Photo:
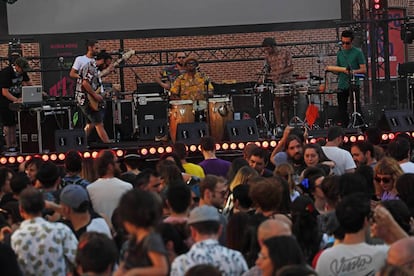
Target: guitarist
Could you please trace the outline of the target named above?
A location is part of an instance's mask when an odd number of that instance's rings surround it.
[[[100,94],[101,86],[99,72],[105,70],[110,64],[112,59],[111,55],[105,52],[99,52],[97,55],[95,60],[91,60],[82,67],[79,72],[79,78],[77,79],[76,92],[75,96],[78,105],[84,115],[86,116],[87,123],[84,129],[87,137],[95,127],[98,135],[103,143],[109,143],[110,141],[107,133],[104,127],[103,118],[104,113],[100,110],[96,110],[91,107],[89,98],[97,102],[102,103],[104,99]]]
[[[352,43],[354,36],[353,32],[350,30],[344,30],[341,35],[341,41],[342,49],[339,50],[337,54],[337,66],[327,66],[326,71],[331,71],[339,74],[338,79],[338,87],[339,93],[337,94],[338,106],[338,123],[343,127],[347,127],[349,122],[349,118],[347,110],[349,97],[351,92],[350,85],[353,74],[366,74],[366,70],[365,58],[360,48],[353,47]],[[359,93],[359,83],[355,83],[355,89],[357,108],[357,112],[361,112],[360,108]]]

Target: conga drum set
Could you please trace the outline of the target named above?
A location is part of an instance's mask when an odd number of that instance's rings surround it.
[[[169,124],[170,136],[173,143],[176,143],[177,133],[177,125],[183,123],[205,122],[208,124],[210,132],[210,136],[214,137],[216,141],[222,141],[225,137],[225,129],[227,121],[233,120],[233,109],[231,105],[231,101],[229,97],[223,97],[217,98],[213,97],[206,100],[208,101],[200,100],[171,100],[169,103]]]

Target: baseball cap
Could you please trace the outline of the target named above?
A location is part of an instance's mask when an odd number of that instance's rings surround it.
[[[15,65],[19,66],[23,71],[27,72],[27,71],[31,70],[31,66],[30,68],[28,61],[24,58],[22,57],[20,57],[16,59],[14,63],[15,63]]]
[[[187,223],[190,224],[201,222],[210,221],[219,221],[219,214],[216,208],[211,206],[206,205],[202,205],[204,206],[194,208],[190,213],[189,218]]]
[[[184,62],[184,65],[187,65],[189,63],[196,63],[194,64],[198,65],[198,61],[194,56],[190,56],[186,58]]]
[[[83,187],[79,185],[74,184],[70,184],[70,185],[65,186],[62,190],[60,194],[60,202],[74,209],[76,209],[80,207],[83,202],[87,201],[89,202],[89,197],[86,189]]]

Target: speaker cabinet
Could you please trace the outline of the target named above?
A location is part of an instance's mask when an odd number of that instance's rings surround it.
[[[410,131],[414,130],[414,116],[412,111],[408,110],[385,110],[382,116],[377,125],[381,130],[395,132],[399,132]]]
[[[228,137],[228,140],[232,142],[253,141],[257,141],[259,138],[257,126],[256,121],[252,119],[247,119],[249,120],[239,120],[229,121],[226,126],[227,133]]]
[[[205,136],[209,136],[209,132],[207,124],[204,122],[198,122],[194,123],[181,123],[177,125],[176,140],[176,142],[181,142],[187,144],[199,144],[201,138]]]
[[[164,136],[168,135],[168,127],[167,120],[165,119],[155,119],[153,120],[141,120],[139,124],[139,140],[154,140],[156,136]]]
[[[71,116],[71,112],[69,107],[53,107],[48,109],[36,108],[26,110],[18,111],[18,119],[20,135],[20,148],[22,153],[44,153],[56,151],[54,134],[55,130],[62,129],[66,130],[71,128],[70,120]]]
[[[72,130],[56,130],[55,133],[55,143],[56,151],[59,152],[66,152],[70,150],[76,150],[81,151],[86,150],[87,144],[87,142],[86,135],[83,129],[74,129]]]

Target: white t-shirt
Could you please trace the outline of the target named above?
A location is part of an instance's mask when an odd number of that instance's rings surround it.
[[[414,163],[412,162],[403,162],[405,163],[401,163],[400,166],[404,173],[414,173]]]
[[[318,275],[329,276],[358,276],[373,275],[385,265],[388,249],[388,245],[370,245],[366,243],[360,243],[358,244],[339,244],[323,251],[318,260],[316,267],[316,271]]]
[[[100,178],[86,187],[89,194],[93,208],[98,214],[103,214],[110,220],[113,212],[118,205],[120,199],[123,194],[129,190],[133,188],[131,184],[114,177],[115,178]]]
[[[74,62],[72,66],[72,68],[79,72],[82,67],[86,64],[93,60],[93,58],[90,58],[85,55],[81,56],[76,57]]]
[[[322,149],[325,154],[327,158],[335,162],[335,166],[333,169],[334,174],[336,175],[340,175],[344,174],[346,170],[353,169],[357,168],[350,152],[335,146],[323,146]]]

